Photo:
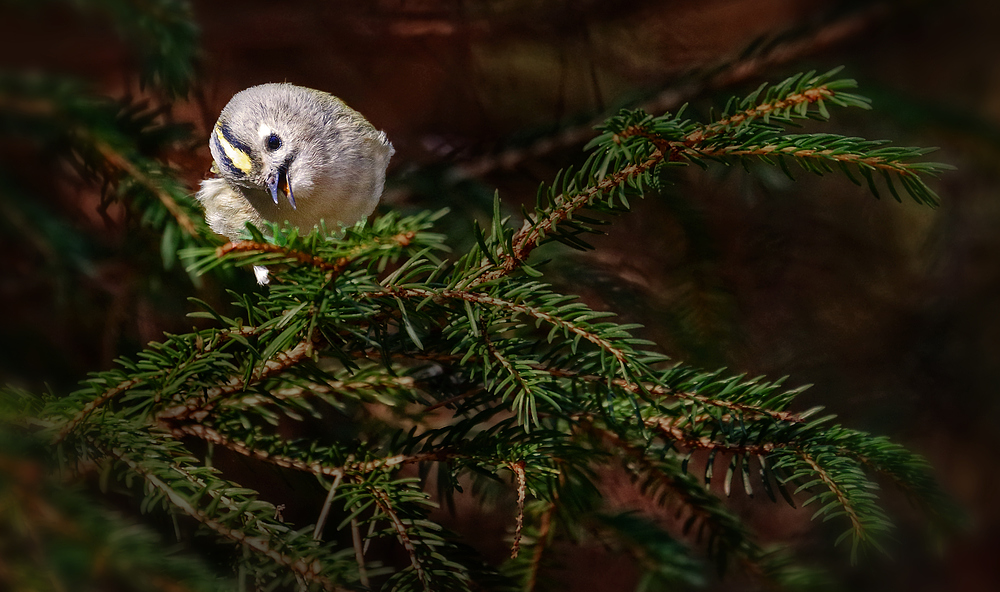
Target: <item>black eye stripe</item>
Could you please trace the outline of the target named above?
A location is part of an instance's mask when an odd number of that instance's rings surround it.
[[[266,141],[266,145],[269,151],[273,151],[278,150],[282,146],[282,142],[279,136],[273,133],[268,136]]]
[[[248,146],[235,137],[229,128],[228,124],[224,124],[220,126],[223,137],[234,147],[246,154],[250,154],[251,152]]]
[[[213,132],[210,138],[211,143],[215,149],[213,156],[217,156],[217,164],[223,169],[232,177],[236,179],[241,179],[245,177],[245,173],[235,166],[232,161],[219,144],[219,140]]]

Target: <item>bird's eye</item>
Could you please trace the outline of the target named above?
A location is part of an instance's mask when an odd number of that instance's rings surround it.
[[[275,151],[279,149],[282,145],[281,139],[277,135],[272,133],[266,140],[266,145],[269,151]]]

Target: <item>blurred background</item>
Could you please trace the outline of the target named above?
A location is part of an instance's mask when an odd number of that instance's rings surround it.
[[[458,250],[470,244],[472,219],[487,220],[496,189],[513,215],[561,167],[580,161],[594,124],[623,106],[659,113],[690,102],[691,114],[707,117],[730,97],[799,72],[845,66],[841,76],[858,79],[861,93],[873,99],[874,111],[834,111],[832,123],[806,128],[941,148],[928,158],[958,167],[932,184],[943,200],[937,209],[875,197],[841,177],[801,175],[794,183],[778,171],[687,167],[661,195],[649,196],[592,241],[595,251],[581,253],[550,247],[547,274],[560,290],[581,295],[594,308],[615,311],[677,360],[752,375],[789,376],[788,385],[813,384],[798,406],[823,405],[853,427],[889,436],[929,458],[943,483],[968,512],[968,527],[937,550],[928,548],[904,506],[892,511],[903,523],[894,553],[849,568],[846,554],[818,541],[805,513],[738,498],[735,503],[767,540],[791,541],[807,560],[828,564],[851,590],[995,590],[1000,584],[1000,478],[995,470],[1000,356],[1000,4],[990,1],[683,0],[618,3],[589,0],[380,0],[347,2],[191,2],[189,20],[159,20],[191,39],[191,53],[176,58],[195,67],[191,91],[174,95],[143,83],[144,47],[155,35],[121,26],[128,2],[4,2],[0,69],[76,79],[88,93],[143,107],[176,134],[149,151],[181,172],[189,194],[209,172],[207,133],[233,93],[258,83],[286,81],[335,93],[386,132],[396,147],[381,211],[450,208],[440,226]],[[169,331],[188,331],[191,294],[222,307],[229,300],[219,279],[191,280],[180,265],[164,265],[158,234],[41,146],[13,136],[0,143],[0,246],[4,255],[0,286],[0,381],[38,391],[66,392],[89,371],[103,369]],[[584,550],[563,576],[566,588],[632,590],[636,580],[627,562],[600,546]],[[475,520],[488,532],[489,517],[458,514],[454,521]],[[630,493],[610,488],[608,498],[624,503]],[[248,277],[233,277],[240,290],[255,289]],[[185,3],[158,2],[173,11]]]

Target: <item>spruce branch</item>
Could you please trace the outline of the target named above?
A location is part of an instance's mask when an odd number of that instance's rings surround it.
[[[80,179],[100,190],[102,201],[101,214],[116,199],[145,226],[159,233],[164,267],[168,270],[175,262],[177,250],[207,243],[212,240],[200,209],[172,167],[164,163],[164,153],[178,148],[185,149],[190,137],[189,127],[172,123],[164,115],[165,109],[129,99],[117,100],[94,96],[86,85],[73,80],[49,75],[0,73],[0,131],[38,147],[41,154],[51,158],[54,154]]]
[[[564,318],[547,312],[544,308],[531,306],[465,290],[439,290],[435,291],[416,288],[399,288],[387,287],[386,292],[392,295],[409,298],[432,299],[455,299],[481,305],[487,308],[500,308],[529,316],[591,343],[613,356],[622,369],[623,374],[626,373],[625,366],[630,363],[624,350],[605,337],[581,324],[568,321]],[[589,316],[586,312],[579,317]]]
[[[443,449],[416,454],[400,454],[363,462],[357,462],[339,466],[328,465],[318,461],[307,461],[293,456],[276,454],[265,448],[251,446],[242,441],[228,437],[216,430],[203,424],[186,424],[171,426],[167,423],[168,429],[177,436],[193,436],[213,444],[227,449],[237,454],[279,467],[313,474],[333,477],[338,479],[353,475],[364,475],[379,470],[390,469],[401,465],[431,462],[442,462],[463,456],[447,449]]]
[[[320,256],[270,243],[251,241],[240,241],[230,242],[217,248],[215,252],[215,257],[220,260],[232,253],[263,254],[275,254],[279,257],[259,260],[254,264],[263,263],[271,264],[284,263],[294,263],[306,264],[336,274],[343,271],[363,252],[373,246],[381,247],[388,243],[394,243],[400,247],[409,246],[416,234],[413,230],[407,230],[390,237],[388,241],[380,240],[378,236],[373,240],[371,245],[356,245],[351,252],[338,258],[334,261],[327,260]],[[283,237],[286,242],[289,237]]]
[[[0,530],[3,534],[4,569],[0,577],[0,584],[11,590],[36,589],[42,576],[51,590],[69,590],[85,581],[89,586],[134,590],[221,592],[231,589],[231,583],[212,571],[192,554],[181,554],[153,530],[116,512],[95,504],[79,488],[67,488],[60,479],[52,475],[42,453],[44,443],[28,434],[13,434],[5,424],[0,432]],[[79,565],[89,559],[93,565],[88,574],[79,574]]]
[[[584,249],[583,234],[597,232],[598,217],[626,212],[631,200],[657,191],[672,167],[713,159],[728,163],[753,158],[780,165],[779,153],[816,172],[885,171],[916,198],[930,199],[923,178],[941,167],[914,161],[923,151],[827,134],[787,134],[784,127],[807,119],[826,120],[829,106],[868,107],[834,71],[824,75],[804,74],[730,102],[720,116],[700,124],[669,114],[622,113],[608,121],[581,168],[558,173],[519,226],[509,226],[496,199],[490,234],[476,230],[476,245],[454,259],[432,225],[443,213],[380,217],[333,235],[322,229],[306,233],[290,227],[248,228],[249,240],[186,250],[190,270],[197,274],[221,266],[272,265],[274,281],[266,293],[233,294],[241,319],[208,307],[194,314],[225,328],[172,336],[86,381],[78,392],[49,402],[40,414],[69,463],[123,461],[119,475],[144,485],[143,510],[163,508],[188,516],[216,539],[240,542],[261,585],[372,586],[393,591],[506,589],[511,583],[442,529],[429,508],[471,488],[470,499],[499,486],[512,495],[517,507],[510,559],[503,570],[529,589],[537,587],[543,562],[563,551],[554,538],[588,532],[616,536],[654,581],[693,582],[702,564],[693,557],[699,552],[721,567],[736,566],[766,582],[791,581],[794,570],[786,560],[764,551],[727,503],[735,480],[752,497],[755,488],[820,506],[813,518],[843,518],[856,547],[878,543],[890,526],[872,491],[878,474],[888,476],[926,508],[941,508],[943,497],[922,460],[886,440],[831,424],[830,418],[791,407],[801,388],[672,362],[622,324],[543,283],[529,260],[536,247],[555,240]],[[293,525],[251,489],[230,482],[185,447],[186,442],[320,480],[326,496],[314,525]],[[647,499],[674,516],[669,532],[648,521],[604,514],[595,469],[617,461]],[[403,552],[382,566],[379,541]],[[295,440],[287,434],[308,433],[319,424],[321,434]],[[700,472],[688,471],[693,454]]]
[[[195,74],[195,64],[199,54],[199,29],[193,22],[191,6],[188,1],[168,0],[98,0],[82,4],[60,0],[83,12],[96,12],[111,21],[121,38],[129,44],[141,63],[141,82],[145,85],[151,85],[170,96],[182,96],[187,94]]]
[[[868,99],[844,90],[856,87],[854,80],[834,78],[839,68],[821,75],[801,74],[769,87],[765,84],[743,100],[732,99],[720,118],[706,124],[682,119],[684,107],[675,115],[669,113],[655,117],[640,111],[624,111],[601,126],[603,133],[588,144],[591,154],[579,171],[559,171],[553,184],[539,189],[538,203],[533,213],[525,212],[522,227],[511,234],[495,208],[492,237],[480,237],[481,260],[468,285],[474,286],[499,280],[524,267],[532,251],[548,240],[558,240],[576,248],[589,247],[577,235],[595,232],[593,220],[580,218],[580,211],[613,212],[629,209],[629,198],[655,189],[665,166],[692,162],[703,165],[706,158],[725,162],[754,156],[769,164],[778,164],[790,175],[782,157],[792,158],[808,171],[821,174],[835,170],[825,163],[831,162],[855,183],[861,184],[847,167],[852,165],[867,182],[874,195],[879,195],[871,172],[881,173],[890,192],[899,200],[894,178],[916,202],[934,206],[938,198],[921,176],[935,174],[949,167],[937,163],[911,162],[929,152],[923,149],[884,146],[885,142],[869,141],[832,134],[786,134],[780,124],[789,125],[800,119],[829,120],[828,106],[871,108]],[[525,271],[533,276],[537,273],[529,267]]]
[[[338,580],[343,578],[343,565],[338,563],[334,555],[324,553],[314,541],[303,539],[275,518],[274,506],[256,499],[256,493],[222,480],[211,469],[191,463],[192,459],[176,442],[158,434],[122,429],[135,427],[135,423],[105,416],[98,425],[91,425],[83,437],[94,449],[122,462],[127,469],[124,476],[127,483],[135,475],[147,483],[143,508],[151,508],[160,502],[181,512],[222,537],[245,546],[267,560],[283,566],[296,576],[330,590],[342,589],[332,583],[331,575],[335,573]],[[117,431],[108,431],[107,427],[118,427]],[[205,497],[210,503],[204,505]],[[241,526],[233,527],[235,521]]]
[[[766,455],[773,451],[779,444],[769,442],[760,444],[736,444],[719,442],[707,436],[696,437],[679,428],[677,419],[662,417],[657,417],[646,420],[645,425],[656,429],[664,438],[689,450],[704,450],[719,451],[731,454],[743,455],[747,454],[754,455]],[[702,416],[693,418],[692,423],[702,424],[708,416]]]
[[[580,422],[580,427],[608,448],[621,451],[620,457],[624,468],[650,501],[663,506],[677,516],[687,515],[679,531],[684,537],[694,532],[696,541],[703,541],[722,569],[732,556],[757,572],[754,559],[759,552],[744,525],[715,497],[710,494],[690,476],[671,467],[671,462],[656,458],[625,438],[601,426],[596,418],[588,418]]]
[[[530,218],[526,219],[520,230],[511,238],[509,252],[505,251],[501,253],[501,262],[498,267],[490,262],[483,262],[482,274],[478,275],[473,285],[494,281],[510,274],[525,264],[532,251],[540,245],[543,239],[554,231],[559,224],[571,219],[575,212],[591,205],[604,193],[618,187],[650,171],[664,160],[664,154],[656,150],[645,160],[639,163],[631,164],[601,180],[593,186],[575,195],[561,194],[552,198],[553,206],[545,217],[539,220]]]
[[[182,230],[195,238],[206,235],[204,224],[200,222],[200,218],[193,218],[189,213],[191,209],[190,204],[186,209],[181,206],[176,195],[172,195],[162,185],[154,180],[151,174],[163,175],[162,171],[153,170],[149,173],[142,170],[139,164],[128,159],[105,142],[99,140],[91,139],[95,149],[106,161],[110,166],[133,178],[155,195],[175,220]]]
[[[306,581],[320,584],[324,588],[330,590],[341,589],[333,586],[331,582],[321,575],[317,564],[310,565],[299,559],[295,559],[274,549],[265,541],[255,537],[248,537],[243,528],[231,528],[223,522],[212,518],[189,503],[187,499],[166,484],[155,475],[150,473],[123,451],[115,449],[108,450],[112,456],[121,460],[135,473],[143,476],[151,485],[162,493],[171,504],[206,527],[224,537],[246,546],[276,562],[287,567]]]
[[[190,418],[198,420],[204,419],[220,400],[227,396],[244,391],[248,386],[258,383],[282,372],[294,366],[300,361],[308,356],[313,345],[312,337],[300,342],[293,347],[284,351],[276,353],[273,358],[265,360],[262,366],[254,369],[248,381],[240,376],[232,376],[225,384],[207,389],[202,393],[191,398],[188,402],[167,408],[157,414],[157,420],[162,421],[180,420]]]
[[[393,509],[392,504],[385,492],[373,487],[370,491],[375,502],[381,513],[388,517],[393,528],[396,532],[397,537],[409,556],[410,562],[425,592],[431,592],[430,583],[418,556],[416,548],[409,535],[407,528]]]

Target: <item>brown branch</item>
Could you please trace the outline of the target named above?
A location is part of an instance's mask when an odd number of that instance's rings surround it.
[[[271,253],[278,254],[295,261],[337,274],[342,273],[367,245],[360,245],[356,247],[347,255],[343,256],[332,262],[317,256],[301,251],[287,248],[272,244],[252,241],[232,241],[216,249],[216,256],[221,257],[233,252],[246,252]],[[390,240],[403,247],[408,246],[416,235],[414,231],[406,231],[394,235]],[[373,242],[381,243],[377,236]]]
[[[444,407],[457,402],[468,397],[482,392],[484,389],[479,386],[471,388],[460,394],[438,402],[428,406],[424,410],[425,414],[442,407]]]
[[[549,506],[542,515],[534,551],[525,588],[526,592],[532,592],[535,587],[543,553],[550,533],[554,514],[557,508],[556,503],[550,503]]]
[[[230,253],[237,252],[277,253],[287,258],[322,269],[340,273],[346,267],[350,260],[345,256],[332,263],[320,257],[296,250],[284,248],[274,244],[249,241],[233,241],[217,248],[215,257],[222,257]]]

